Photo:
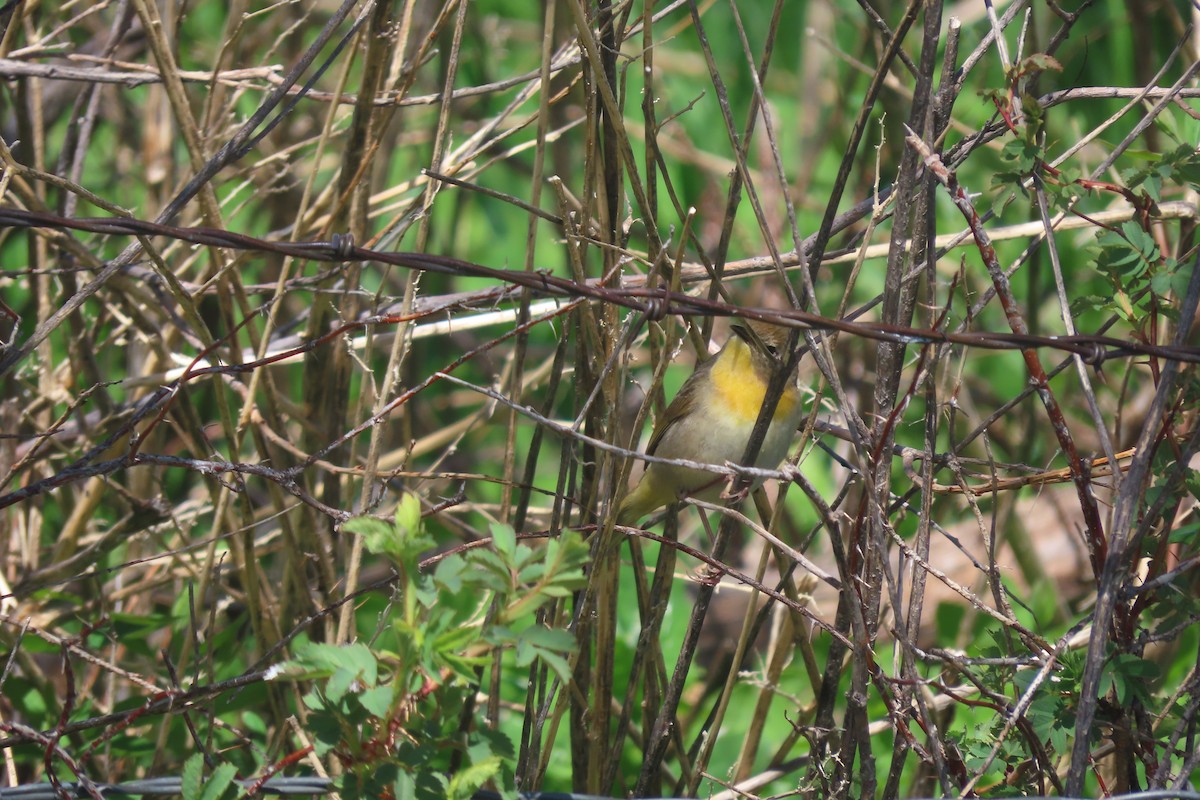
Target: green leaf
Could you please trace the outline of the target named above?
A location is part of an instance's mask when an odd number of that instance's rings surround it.
[[[470,553],[469,563],[478,568],[470,577],[472,583],[478,586],[498,592],[505,592],[511,588],[511,573],[508,566],[499,554],[491,550],[477,550]]]
[[[491,662],[491,657],[485,654],[474,656],[451,654],[444,654],[437,660],[443,665],[451,669],[455,675],[466,683],[474,682],[476,670],[485,667]]]
[[[1014,170],[1022,176],[1028,175],[1034,170],[1041,155],[1040,151],[1036,145],[1021,138],[1010,140],[1003,148],[1001,154],[1002,159],[1008,164],[1009,168]]]
[[[436,544],[432,538],[425,534],[421,523],[419,502],[414,495],[406,494],[398,506],[396,514],[396,524],[392,525],[368,516],[355,517],[343,523],[342,530],[362,536],[366,547],[372,553],[386,555],[398,562],[406,571],[416,572],[416,560],[422,552],[433,548]]]
[[[331,648],[330,655],[340,661],[340,665],[345,669],[354,673],[360,681],[367,685],[372,686],[376,684],[378,664],[374,652],[363,643],[353,643],[339,646],[327,645],[320,646]]]
[[[1060,62],[1054,57],[1044,53],[1034,53],[1023,59],[1017,66],[1020,73],[1025,73],[1041,71],[1054,71],[1061,72],[1063,68]]]
[[[1032,725],[1034,730],[1038,737],[1044,740],[1048,737],[1056,721],[1056,704],[1054,698],[1041,694],[1032,701],[1025,715]]]
[[[1070,307],[1073,314],[1078,315],[1085,312],[1108,308],[1110,304],[1110,298],[1102,297],[1098,295],[1084,295],[1075,298],[1070,302]]]
[[[539,562],[535,562],[526,565],[517,573],[517,580],[522,584],[533,584],[539,582],[545,577],[548,567],[547,563]]]
[[[1184,479],[1184,485],[1191,496],[1196,500],[1200,500],[1200,471],[1189,470]]]
[[[984,99],[989,100],[1002,106],[1007,105],[1008,99],[1008,94],[1005,89],[987,88],[979,90],[978,95]]]
[[[224,763],[217,766],[209,779],[205,784],[199,800],[217,800],[225,795],[237,774],[236,768],[232,764]]]
[[[565,683],[569,683],[572,677],[572,670],[568,661],[557,653],[546,651],[539,651],[538,656],[546,665],[549,669],[553,671],[558,678]]]
[[[1148,260],[1153,260],[1157,253],[1157,245],[1151,235],[1134,220],[1127,220],[1122,226],[1122,230],[1129,242],[1135,249],[1139,255]]]
[[[1171,273],[1171,290],[1180,298],[1185,297],[1191,280],[1194,267],[1194,261],[1189,261],[1182,265],[1175,263],[1170,271]]]
[[[339,718],[333,714],[323,710],[323,706],[314,706],[311,700],[316,699],[314,694],[305,696],[306,705],[318,713],[310,714],[306,729],[314,744],[314,750],[319,756],[323,756],[335,747],[342,744],[343,731],[339,723]]]
[[[515,631],[503,625],[493,625],[487,632],[487,640],[495,645],[503,647],[512,645],[518,643],[521,639],[521,635]]]
[[[281,665],[277,670],[281,677],[298,680],[328,677],[341,670],[348,670],[368,685],[374,685],[377,679],[377,665],[375,655],[366,645],[359,643],[340,645],[308,642],[298,647],[296,657]]]
[[[540,564],[547,559],[541,553],[526,545],[518,545],[510,561],[511,566],[513,570],[519,573],[531,565]]]
[[[517,645],[514,654],[516,662],[519,666],[528,666],[535,658],[539,658],[563,680],[568,680],[571,673],[569,665],[564,655],[574,651],[576,645],[574,637],[566,631],[534,625],[516,635]]]
[[[356,675],[351,671],[342,669],[334,672],[326,681],[324,691],[328,700],[335,704],[339,704],[356,683]]]
[[[498,553],[507,558],[511,559],[516,549],[516,532],[511,526],[496,522],[491,525],[490,530],[493,541],[493,546]]]
[[[1137,315],[1129,297],[1124,291],[1119,291],[1114,294],[1113,300],[1117,305],[1118,312],[1127,320],[1134,320]]]
[[[414,493],[406,492],[402,494],[395,513],[395,529],[397,534],[401,536],[416,536],[420,534],[422,529],[421,506],[418,498]]]
[[[396,531],[393,526],[372,517],[362,516],[345,521],[341,530],[361,536],[364,540],[364,544],[370,552],[377,554],[387,554],[392,552]]]
[[[458,593],[462,588],[464,584],[467,562],[460,554],[452,554],[439,562],[434,572],[433,581],[452,594]]]
[[[544,627],[540,625],[533,625],[521,632],[520,637],[540,648],[564,652],[573,651],[576,645],[575,637],[569,632],[561,629]]]
[[[493,756],[482,761],[468,766],[461,770],[450,779],[446,794],[447,800],[468,800],[488,781],[499,774],[503,762],[499,757]]]
[[[1171,291],[1172,287],[1172,275],[1163,271],[1159,271],[1152,275],[1150,282],[1150,287],[1153,292],[1159,295],[1165,295]]]
[[[1016,200],[1022,176],[1014,172],[1004,171],[997,171],[994,175],[992,183],[993,192],[990,210],[997,217],[1002,217],[1006,209]],[[1006,191],[1005,187],[1014,187]]]
[[[393,794],[396,800],[416,800],[417,796],[416,791],[416,783],[414,777],[410,774],[402,771],[398,776],[393,786]]]
[[[469,758],[473,762],[480,761],[487,757],[495,755],[508,759],[516,758],[516,750],[511,739],[501,731],[484,727],[474,733],[474,738],[467,750]]]
[[[460,652],[467,649],[479,639],[479,628],[467,624],[438,634],[433,640],[433,650],[439,652]]]
[[[1151,698],[1150,685],[1160,677],[1160,670],[1154,663],[1129,653],[1118,653],[1106,665],[1101,677],[1101,686],[1106,694],[1110,690],[1114,690],[1118,701],[1124,705],[1136,700],[1147,701]]]
[[[415,599],[426,608],[432,608],[438,603],[438,591],[434,581],[431,576],[420,574],[413,576],[405,591],[413,592]]]
[[[391,686],[376,686],[363,691],[358,697],[358,701],[366,711],[378,718],[386,718],[391,710],[394,697]]]
[[[204,764],[202,754],[196,753],[188,758],[183,767],[181,783],[181,789],[183,800],[199,800],[202,786],[202,776]]]

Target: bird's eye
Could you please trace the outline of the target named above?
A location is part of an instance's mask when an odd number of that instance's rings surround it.
[[[774,358],[778,356],[778,348],[774,345],[767,344],[769,345],[765,345],[767,351],[770,356]]]

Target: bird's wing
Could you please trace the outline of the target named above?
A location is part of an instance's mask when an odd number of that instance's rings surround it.
[[[695,395],[718,357],[712,357],[697,367],[682,386],[657,423],[645,451],[647,455],[653,455],[668,431],[690,411],[694,409],[696,400]]]

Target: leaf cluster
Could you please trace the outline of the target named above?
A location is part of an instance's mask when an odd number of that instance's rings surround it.
[[[332,755],[346,768],[337,785],[343,797],[467,797],[489,781],[512,788],[515,750],[504,734],[466,725],[481,669],[499,654],[509,653],[519,667],[528,667],[538,659],[566,681],[575,640],[567,631],[551,627],[536,614],[550,600],[563,598],[583,585],[588,548],[579,535],[568,532],[537,547],[518,542],[512,527],[495,523],[490,547],[479,547],[440,558],[432,570],[423,569],[421,559],[435,544],[423,528],[418,500],[411,493],[402,499],[391,523],[365,516],[348,521],[343,529],[362,536],[367,549],[391,558],[397,572],[393,612],[375,645],[361,642],[338,646],[311,641],[298,646],[295,657],[277,670],[278,677],[313,682],[304,700],[309,712],[307,723],[318,756]]]

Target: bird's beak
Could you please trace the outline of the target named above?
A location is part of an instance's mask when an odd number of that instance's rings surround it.
[[[731,324],[732,333],[740,338],[751,346],[759,346],[758,338],[750,328],[751,327],[740,321]]]
[[[741,320],[732,323],[731,328],[732,332],[746,343],[752,350],[765,356],[773,362],[778,362],[778,358],[771,350],[753,328]]]

